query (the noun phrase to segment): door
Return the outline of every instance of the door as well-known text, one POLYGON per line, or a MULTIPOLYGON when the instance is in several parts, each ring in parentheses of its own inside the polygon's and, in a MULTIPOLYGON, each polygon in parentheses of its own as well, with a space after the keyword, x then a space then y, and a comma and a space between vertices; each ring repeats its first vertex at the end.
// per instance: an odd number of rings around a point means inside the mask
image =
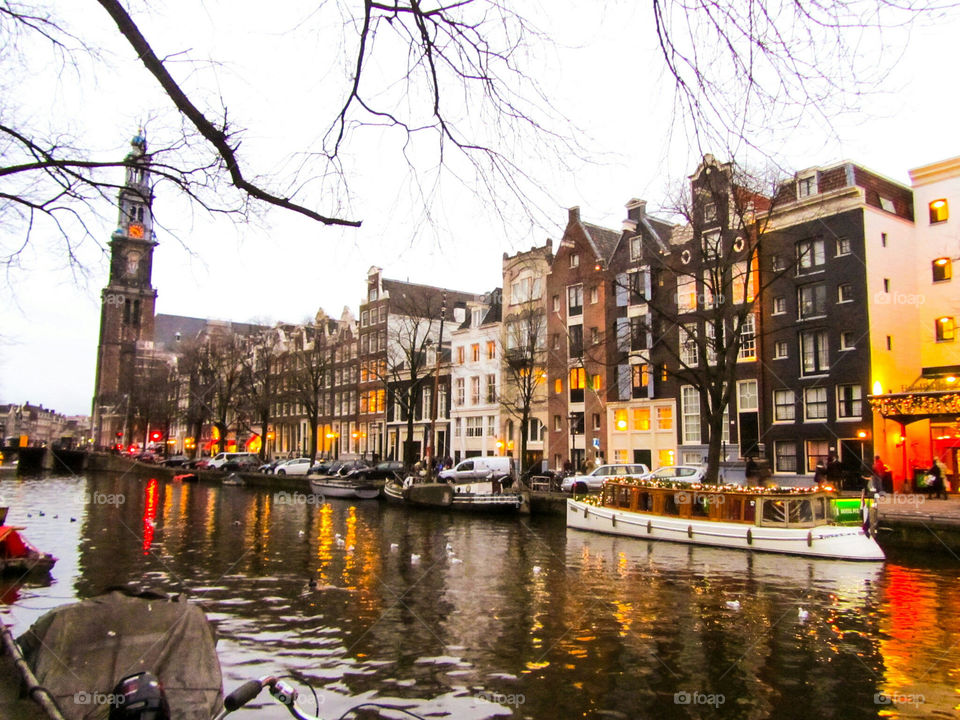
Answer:
POLYGON ((633 449, 633 464, 643 464, 649 468, 653 468, 652 459, 652 451, 649 449, 633 449))

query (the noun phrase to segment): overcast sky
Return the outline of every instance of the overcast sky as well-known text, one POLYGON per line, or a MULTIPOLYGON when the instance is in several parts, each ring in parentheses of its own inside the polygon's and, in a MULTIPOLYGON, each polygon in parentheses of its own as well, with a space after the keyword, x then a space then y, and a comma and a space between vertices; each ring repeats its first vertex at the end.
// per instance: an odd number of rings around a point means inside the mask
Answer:
MULTIPOLYGON (((551 194, 543 206, 554 225, 533 227, 516 207, 504 205, 507 223, 500 220, 484 196, 449 181, 429 190, 434 202, 428 223, 397 160, 397 138, 387 137, 354 146, 348 159, 351 196, 342 214, 364 220, 361 229, 329 229, 276 209, 248 225, 208 217, 185 203, 170 186, 159 186, 154 211, 159 223, 152 281, 158 291, 157 312, 243 321, 304 321, 322 307, 333 316, 360 303, 367 269, 376 264, 390 277, 478 292, 499 286, 502 254, 560 237, 568 206, 579 205, 584 220, 618 229, 630 197, 645 198, 654 213, 676 183, 695 168, 699 152, 680 138, 649 22, 643 11, 612 2, 585 16, 582 3, 554 3, 539 21, 557 43, 532 59, 539 85, 576 129, 593 162, 571 159, 572 171, 562 171, 535 152, 525 158, 522 146, 509 151, 551 194)), ((189 69, 207 100, 223 98, 234 121, 246 129, 244 147, 260 173, 281 173, 290 154, 309 150, 322 130, 322 88, 335 83, 324 72, 338 46, 318 47, 315 35, 290 32, 292 19, 255 3, 210 2, 198 13, 187 1, 156 4, 150 15, 134 15, 160 57, 186 51, 192 59, 217 59, 218 65, 189 69)), ((113 209, 88 221, 100 230, 99 243, 83 242, 79 254, 88 274, 72 270, 54 236, 36 238, 0 286, 0 402, 33 402, 70 414, 90 413, 99 325, 100 291, 107 281, 106 243, 117 222, 113 209)), ((863 112, 836 121, 833 137, 812 121, 781 137, 768 149, 786 166, 797 170, 849 158, 897 181, 908 183, 908 169, 960 154, 956 130, 960 92, 957 73, 960 20, 915 28, 905 52, 883 84, 885 91, 865 100, 863 112)), ((98 158, 122 158, 141 122, 153 128, 166 105, 96 5, 88 2, 85 13, 70 20, 106 48, 105 64, 82 64, 78 74, 38 62, 1 89, 35 119, 68 115, 71 129, 84 138, 98 158)))

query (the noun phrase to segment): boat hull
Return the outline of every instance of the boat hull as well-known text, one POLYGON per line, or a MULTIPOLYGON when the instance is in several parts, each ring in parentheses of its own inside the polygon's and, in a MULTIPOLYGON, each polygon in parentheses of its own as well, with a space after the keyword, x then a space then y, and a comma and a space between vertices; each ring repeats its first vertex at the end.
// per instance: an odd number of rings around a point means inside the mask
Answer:
POLYGON ((825 558, 865 561, 884 561, 884 553, 874 539, 866 535, 860 527, 825 525, 809 528, 785 528, 763 527, 745 523, 732 523, 673 517, 601 507, 571 499, 567 501, 566 523, 568 527, 647 540, 662 540, 689 544, 825 558))
POLYGON ((310 479, 309 481, 312 493, 327 497, 358 499, 376 499, 380 494, 379 486, 372 484, 361 484, 310 479))
POLYGON ((405 487, 391 482, 384 485, 384 495, 389 501, 417 507, 473 512, 496 513, 512 513, 523 512, 525 507, 529 509, 529 504, 523 494, 515 493, 472 492, 467 490, 468 485, 459 488, 455 485, 444 483, 418 483, 405 487))

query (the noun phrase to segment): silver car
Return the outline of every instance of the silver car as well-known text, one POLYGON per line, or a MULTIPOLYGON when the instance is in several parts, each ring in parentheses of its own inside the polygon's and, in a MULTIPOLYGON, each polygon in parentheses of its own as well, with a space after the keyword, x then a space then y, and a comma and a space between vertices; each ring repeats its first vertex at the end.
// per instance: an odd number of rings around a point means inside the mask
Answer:
POLYGON ((645 464, 638 463, 634 464, 611 464, 598 466, 591 473, 584 475, 574 475, 563 479, 561 486, 562 492, 574 492, 581 494, 588 492, 597 492, 601 490, 604 482, 609 479, 620 476, 631 476, 638 477, 650 473, 649 469, 645 464))
POLYGON ((702 466, 682 465, 676 465, 674 466, 664 466, 653 472, 643 476, 643 480, 652 480, 667 481, 687 483, 699 483, 703 481, 705 470, 702 466))

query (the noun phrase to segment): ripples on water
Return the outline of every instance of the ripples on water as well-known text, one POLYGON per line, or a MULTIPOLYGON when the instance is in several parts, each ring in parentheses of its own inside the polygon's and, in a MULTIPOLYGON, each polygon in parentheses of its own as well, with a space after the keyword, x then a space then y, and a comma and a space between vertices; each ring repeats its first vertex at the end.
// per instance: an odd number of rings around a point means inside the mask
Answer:
MULTIPOLYGON (((50 584, 3 588, 2 618, 22 633, 44 610, 112 585, 133 582, 183 592, 203 605, 216 626, 226 689, 264 673, 291 673, 318 690, 321 716, 334 719, 358 702, 375 701, 408 708, 423 716, 460 718, 827 718, 956 716, 960 678, 960 635, 957 561, 924 568, 914 559, 877 565, 813 560, 645 542, 566 530, 560 518, 492 518, 409 511, 374 502, 284 503, 265 491, 98 476, 0 481, 0 504, 11 505, 9 523, 26 525, 29 540, 60 557, 50 584), (885 705, 879 693, 896 696, 897 706, 885 705)), ((283 708, 264 699, 250 717, 288 718, 283 708)), ((311 709, 313 696, 305 689, 301 700, 311 709)))

